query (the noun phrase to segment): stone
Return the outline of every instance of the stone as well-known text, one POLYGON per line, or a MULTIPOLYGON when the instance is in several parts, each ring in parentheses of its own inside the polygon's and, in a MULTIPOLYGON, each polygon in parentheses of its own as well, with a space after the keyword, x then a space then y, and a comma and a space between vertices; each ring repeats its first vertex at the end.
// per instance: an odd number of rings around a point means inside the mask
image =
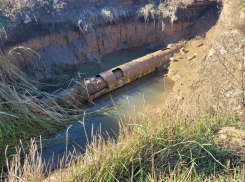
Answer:
POLYGON ((184 100, 184 97, 181 96, 177 96, 177 100, 184 100))
POLYGON ((235 91, 235 88, 231 87, 223 91, 222 92, 225 97, 231 97, 235 91))

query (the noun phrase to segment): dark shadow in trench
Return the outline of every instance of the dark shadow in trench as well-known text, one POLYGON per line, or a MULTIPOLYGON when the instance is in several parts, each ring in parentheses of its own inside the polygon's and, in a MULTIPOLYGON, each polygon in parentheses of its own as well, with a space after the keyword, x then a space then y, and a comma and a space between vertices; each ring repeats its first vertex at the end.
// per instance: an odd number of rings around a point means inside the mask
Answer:
POLYGON ((189 26, 185 29, 174 34, 168 39, 166 43, 167 45, 170 44, 177 43, 182 40, 190 40, 196 38, 203 38, 205 37, 207 32, 216 24, 219 18, 219 10, 217 6, 214 6, 208 10, 203 16, 199 18, 197 22, 189 26))

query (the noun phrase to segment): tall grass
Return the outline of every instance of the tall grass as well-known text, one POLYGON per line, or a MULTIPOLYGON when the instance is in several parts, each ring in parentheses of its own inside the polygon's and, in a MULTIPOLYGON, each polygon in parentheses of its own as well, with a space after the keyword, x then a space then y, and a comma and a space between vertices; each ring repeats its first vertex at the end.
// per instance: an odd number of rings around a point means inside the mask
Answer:
MULTIPOLYGON (((77 115, 74 115, 74 109, 76 109, 76 113, 81 113, 82 110, 77 108, 71 104, 67 103, 68 108, 62 108, 56 103, 54 98, 58 97, 57 96, 43 92, 39 88, 40 84, 29 79, 26 75, 13 65, 2 55, 0 57, 0 142, 0 147, 2 150, 6 145, 13 146, 18 143, 20 139, 24 141, 28 140, 33 137, 46 136, 54 133, 67 125, 71 122, 76 119, 77 115), (53 104, 49 105, 47 104, 47 100, 53 104)), ((3 150, 0 153, 0 161, 2 162, 5 154, 4 154, 3 150)))
POLYGON ((244 124, 237 120, 223 117, 191 119, 177 117, 177 114, 172 117, 167 113, 159 108, 157 112, 152 110, 150 113, 131 113, 129 118, 125 122, 121 119, 119 119, 120 128, 117 132, 117 139, 110 138, 104 139, 101 134, 92 136, 92 142, 88 144, 83 155, 74 153, 68 156, 72 160, 66 160, 68 157, 63 157, 60 161, 63 167, 52 173, 48 172, 48 177, 44 173, 50 164, 44 164, 41 159, 41 152, 37 150, 33 141, 31 147, 31 153, 24 158, 24 165, 20 165, 19 158, 17 154, 12 161, 8 162, 8 173, 5 180, 14 181, 54 181, 205 181, 209 180, 213 181, 238 180, 242 180, 244 176, 244 171, 239 169, 239 166, 235 164, 239 160, 239 156, 232 152, 221 148, 214 144, 214 131, 225 126, 232 125, 238 127, 243 128, 244 124), (225 166, 225 160, 231 159, 231 168, 225 166), (31 156, 37 156, 32 159, 31 156))
POLYGON ((178 119, 174 120, 163 117, 162 113, 158 114, 152 113, 152 115, 142 115, 141 120, 131 122, 126 125, 122 124, 116 141, 112 139, 104 140, 99 136, 95 136, 92 144, 88 146, 84 155, 78 162, 74 163, 69 174, 68 178, 64 178, 64 181, 143 181, 190 181, 195 180, 201 181, 211 176, 218 177, 213 173, 215 167, 219 175, 229 174, 229 170, 223 165, 226 158, 232 157, 231 153, 218 148, 212 145, 212 140, 208 136, 212 132, 214 128, 219 127, 230 122, 224 119, 218 124, 219 121, 215 120, 208 121, 206 120, 196 120, 191 123, 178 119))

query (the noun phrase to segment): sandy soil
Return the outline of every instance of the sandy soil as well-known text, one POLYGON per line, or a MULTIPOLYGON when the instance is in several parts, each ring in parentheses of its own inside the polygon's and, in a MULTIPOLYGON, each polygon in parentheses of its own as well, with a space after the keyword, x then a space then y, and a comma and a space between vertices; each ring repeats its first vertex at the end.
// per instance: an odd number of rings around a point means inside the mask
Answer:
MULTIPOLYGON (((183 109, 182 104, 187 100, 191 100, 193 92, 191 88, 192 84, 194 80, 199 80, 199 76, 198 72, 200 67, 205 60, 214 42, 217 30, 216 31, 217 25, 215 24, 217 19, 213 14, 215 13, 213 9, 205 15, 193 26, 192 26, 188 36, 194 38, 188 41, 183 41, 184 47, 184 51, 174 54, 174 60, 170 61, 169 71, 167 76, 176 82, 171 93, 168 98, 166 102, 167 107, 174 110, 183 109), (203 31, 204 27, 208 27, 205 25, 209 23, 214 24, 205 34, 203 31)), ((187 32, 183 31, 173 36, 186 37, 185 33, 187 32)))
MULTIPOLYGON (((199 98, 203 100, 206 99, 211 99, 209 98, 203 98, 199 97, 200 91, 205 92, 211 89, 203 82, 205 74, 202 74, 201 71, 205 71, 205 69, 199 69, 205 64, 211 64, 211 71, 217 71, 215 67, 212 67, 212 59, 208 60, 207 58, 213 46, 215 41, 221 41, 217 39, 222 33, 227 32, 230 37, 230 32, 234 29, 229 22, 232 22, 231 20, 228 21, 228 18, 231 17, 231 9, 230 2, 229 4, 225 4, 224 8, 220 16, 220 20, 215 23, 207 32, 202 35, 199 35, 190 40, 183 42, 185 46, 185 50, 181 52, 174 54, 174 59, 170 62, 169 71, 167 76, 176 82, 171 92, 166 100, 165 107, 172 111, 181 113, 182 114, 190 115, 190 111, 194 112, 197 107, 203 103, 203 101, 199 102, 199 98), (194 85, 198 87, 198 91, 192 86, 194 85), (228 22, 227 25, 223 22, 228 22)), ((229 127, 225 127, 218 130, 214 133, 214 141, 217 146, 221 147, 237 154, 241 155, 245 153, 245 131, 232 126, 229 127)), ((189 32, 195 35, 195 31, 202 31, 205 26, 212 21, 212 17, 207 17, 212 14, 208 13, 210 14, 204 15, 202 19, 193 26, 196 27, 189 32)), ((181 31, 177 36, 185 36, 185 32, 181 31)), ((227 159, 227 167, 229 167, 229 159, 227 159)), ((211 114, 210 110, 205 113, 211 114)), ((223 87, 225 87, 227 83, 224 83, 223 87)), ((177 39, 175 36, 171 39, 177 39)), ((230 75, 224 75, 227 77, 230 75)), ((208 85, 211 87, 213 85, 208 85)), ((245 11, 241 11, 244 13, 245 11)))

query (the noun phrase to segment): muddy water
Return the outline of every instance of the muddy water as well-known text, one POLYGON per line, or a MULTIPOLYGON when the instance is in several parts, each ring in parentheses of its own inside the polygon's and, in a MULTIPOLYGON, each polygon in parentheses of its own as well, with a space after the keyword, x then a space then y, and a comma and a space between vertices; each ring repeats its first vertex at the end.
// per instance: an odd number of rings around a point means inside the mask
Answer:
POLYGON ((92 77, 100 73, 125 63, 129 62, 133 60, 144 56, 151 53, 155 52, 157 50, 152 49, 148 49, 141 47, 136 47, 132 48, 115 51, 109 54, 107 54, 101 57, 101 63, 97 62, 96 60, 89 62, 82 63, 77 66, 68 77, 67 81, 57 85, 55 83, 52 87, 52 85, 47 86, 49 87, 44 87, 45 92, 54 92, 61 88, 65 89, 69 87, 74 85, 74 83, 70 80, 74 78, 77 80, 82 81, 86 78, 91 77, 92 77))
MULTIPOLYGON (((74 147, 82 152, 85 147, 86 143, 90 141, 92 128, 95 134, 99 132, 104 133, 107 131, 111 137, 114 137, 114 133, 116 133, 118 128, 118 121, 122 118, 126 118, 133 113, 142 112, 146 107, 150 108, 163 104, 166 97, 166 91, 171 89, 173 85, 173 81, 164 76, 165 72, 154 72, 140 79, 130 83, 97 99, 93 101, 95 105, 88 103, 86 105, 88 109, 86 112, 85 125, 87 136, 86 138, 84 127, 80 122, 74 123, 68 132, 68 151, 72 151, 74 147)), ((79 73, 83 73, 85 77, 94 75, 111 68, 130 61, 137 58, 141 57, 154 51, 143 48, 132 48, 134 49, 129 49, 117 51, 104 56, 101 65, 91 63, 90 66, 78 69, 79 73)), ((47 160, 54 155, 54 164, 58 157, 59 156, 63 156, 66 150, 66 129, 57 135, 51 137, 45 144, 50 146, 43 149, 43 156, 45 160, 47 160)))
POLYGON ((155 52, 157 50, 152 49, 148 49, 141 47, 134 47, 136 48, 132 48, 115 51, 109 54, 107 54, 101 57, 101 63, 99 64, 96 62, 87 62, 79 65, 77 69, 76 70, 77 73, 74 74, 76 74, 80 73, 80 77, 83 78, 95 76, 97 74, 112 68, 123 64, 129 62, 133 60, 144 56, 151 53, 155 52))

